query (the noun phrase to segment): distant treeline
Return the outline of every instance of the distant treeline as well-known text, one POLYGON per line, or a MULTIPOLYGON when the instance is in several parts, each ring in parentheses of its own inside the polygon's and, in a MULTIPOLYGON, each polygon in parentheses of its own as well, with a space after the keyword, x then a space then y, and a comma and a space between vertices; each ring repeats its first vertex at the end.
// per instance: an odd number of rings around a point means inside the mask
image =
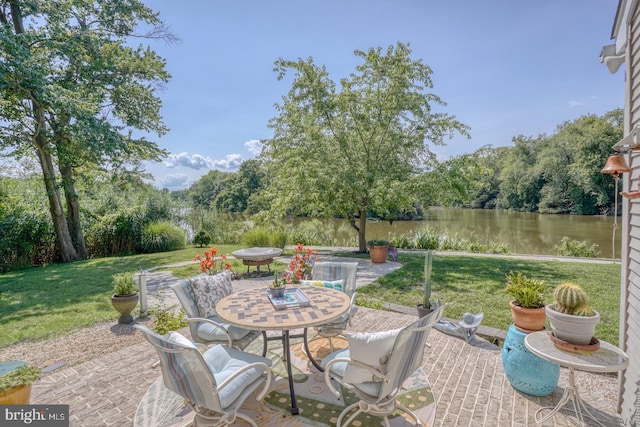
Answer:
MULTIPOLYGON (((500 147, 486 146, 472 153, 462 155, 434 164, 430 170, 423 170, 421 178, 433 189, 423 196, 413 212, 370 212, 368 216, 396 220, 420 217, 424 209, 431 205, 448 205, 477 208, 494 208, 546 213, 594 215, 612 213, 614 190, 612 177, 600 172, 612 150, 612 146, 623 137, 623 112, 619 108, 600 117, 591 114, 560 125, 554 134, 535 137, 515 136, 512 146, 500 147)), ((82 201, 81 220, 88 253, 90 257, 151 252, 170 249, 190 241, 192 234, 205 230, 211 237, 213 243, 236 243, 255 225, 267 225, 273 198, 268 191, 270 173, 264 161, 258 158, 244 161, 237 172, 211 171, 187 189, 180 191, 159 190, 144 181, 143 175, 130 171, 114 173, 97 170, 88 171, 76 181, 77 197, 82 201), (238 221, 232 219, 240 213, 252 215, 250 220, 238 221)), ((36 174, 22 179, 0 177, 0 272, 24 266, 40 265, 57 261, 56 241, 42 178, 36 174)), ((290 234, 292 239, 306 238, 329 243, 317 237, 322 230, 316 229, 290 234)), ((304 188, 299 191, 314 192, 313 188, 304 188)), ((297 207, 296 212, 304 214, 304 208, 297 207)))

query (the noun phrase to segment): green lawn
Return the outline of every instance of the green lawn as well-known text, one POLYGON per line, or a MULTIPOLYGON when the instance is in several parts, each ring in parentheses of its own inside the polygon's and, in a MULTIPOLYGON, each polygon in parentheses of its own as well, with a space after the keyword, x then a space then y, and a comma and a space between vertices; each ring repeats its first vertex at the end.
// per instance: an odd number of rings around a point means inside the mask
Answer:
MULTIPOLYGON (((596 330, 596 336, 617 346, 618 340, 620 288, 620 265, 572 262, 527 260, 522 259, 449 255, 435 255, 433 261, 432 284, 432 297, 439 298, 446 304, 444 316, 460 320, 465 312, 484 313, 483 325, 506 330, 512 322, 509 305, 509 297, 505 294, 506 276, 510 271, 521 272, 528 277, 543 280, 550 287, 545 295, 547 304, 553 302, 553 287, 562 282, 572 282, 580 285, 587 293, 590 303, 596 311, 600 312, 601 318, 596 330)), ((422 301, 422 290, 424 255, 400 253, 399 260, 403 265, 401 269, 379 279, 372 284, 357 290, 363 298, 373 298, 398 304, 413 307, 422 301)))
MULTIPOLYGON (((119 317, 109 302, 112 292, 111 275, 121 272, 130 272, 190 260, 203 249, 192 247, 177 252, 96 259, 0 274, 0 347, 24 340, 36 340, 105 321, 114 321, 119 317)), ((511 322, 507 296, 504 292, 506 274, 510 271, 520 271, 527 276, 544 280, 552 286, 564 281, 572 281, 581 285, 590 296, 592 305, 602 316, 595 336, 615 344, 618 340, 620 265, 611 264, 593 264, 551 261, 542 261, 450 255, 435 255, 433 263, 433 295, 446 303, 445 316, 452 318, 461 318, 464 312, 484 312, 484 325, 506 329, 511 322)), ((367 306, 376 301, 387 301, 414 307, 421 299, 424 255, 400 253, 399 261, 403 263, 402 268, 359 290, 367 306)), ((198 273, 196 265, 177 269, 175 274, 184 277, 198 273)), ((229 254, 240 246, 217 246, 220 254, 229 254)), ((234 271, 243 272, 244 267, 237 260, 234 264, 234 271)), ((552 288, 548 293, 548 302, 551 302, 552 288)))

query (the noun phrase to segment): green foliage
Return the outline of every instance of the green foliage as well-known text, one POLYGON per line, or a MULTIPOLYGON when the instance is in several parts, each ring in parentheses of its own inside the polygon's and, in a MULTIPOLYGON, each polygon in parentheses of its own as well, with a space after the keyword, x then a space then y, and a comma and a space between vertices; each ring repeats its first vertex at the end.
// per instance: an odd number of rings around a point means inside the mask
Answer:
POLYGON ((207 245, 211 242, 211 238, 207 232, 202 230, 195 235, 193 239, 193 243, 196 244, 200 247, 206 246, 207 245))
POLYGON ((289 243, 294 244, 301 243, 308 246, 312 245, 315 246, 332 246, 334 242, 330 232, 328 232, 324 224, 316 218, 312 220, 299 223, 290 233, 289 243))
POLYGON ((15 387, 31 385, 42 377, 42 369, 34 366, 24 365, 16 368, 4 375, 0 376, 0 393, 4 392, 15 387))
POLYGON ((17 158, 32 155, 41 166, 46 190, 60 258, 65 262, 84 257, 80 217, 80 201, 74 184, 85 171, 108 167, 118 171, 125 165, 135 165, 142 160, 159 160, 167 153, 143 137, 134 139, 135 130, 162 135, 167 131, 160 118, 161 103, 155 92, 171 77, 164 69, 165 61, 149 48, 141 45, 132 48, 131 38, 141 36, 138 25, 157 38, 168 40, 172 38, 155 13, 138 0, 125 2, 100 2, 79 0, 71 2, 14 2, 1 5, 4 25, 0 28, 0 57, 11 59, 0 64, 0 116, 4 120, 0 130, 0 151, 17 158), (69 210, 65 213, 63 199, 69 210))
POLYGON ((554 246, 557 255, 563 256, 584 257, 596 258, 599 254, 598 245, 595 243, 588 247, 586 242, 572 239, 564 235, 559 245, 554 246))
POLYGON ((244 233, 242 239, 245 245, 252 247, 269 247, 271 242, 271 234, 269 230, 265 228, 257 227, 251 229, 244 233))
MULTIPOLYGON (((433 159, 430 145, 443 145, 445 136, 458 132, 467 136, 467 127, 440 109, 446 104, 430 91, 433 86, 431 78, 432 70, 419 59, 412 59, 410 45, 399 43, 386 49, 372 47, 366 51, 356 50, 355 55, 361 62, 350 75, 339 80, 340 90, 324 67, 316 65, 312 59, 293 61, 282 59, 276 60, 275 69, 280 80, 290 72, 294 75, 290 90, 277 107, 278 115, 269 122, 275 136, 264 143, 263 152, 270 175, 268 191, 273 204, 271 209, 274 215, 303 214, 314 217, 341 216, 356 221, 366 216, 369 211, 378 213, 413 212, 419 199, 416 187, 423 183, 416 178, 433 159)), ((366 251, 366 221, 359 223, 359 251, 366 251)))
POLYGON ((484 242, 475 234, 468 239, 459 238, 457 235, 451 236, 436 229, 431 227, 426 227, 422 230, 416 231, 414 236, 402 235, 393 237, 392 240, 396 247, 406 249, 436 250, 449 251, 463 251, 475 253, 489 253, 506 254, 510 252, 506 244, 497 242, 484 242))
POLYGON ((181 228, 168 222, 164 221, 165 222, 151 223, 146 226, 143 233, 141 241, 141 246, 142 252, 149 253, 170 251, 183 248, 185 245, 185 231, 181 228))
POLYGON ((112 276, 113 291, 115 295, 124 296, 133 295, 137 291, 136 284, 134 280, 133 274, 129 272, 125 272, 123 273, 119 273, 112 276))
POLYGON ((278 248, 284 248, 288 241, 287 233, 283 230, 278 228, 271 230, 270 237, 270 246, 278 248))
POLYGON ((152 325, 152 329, 159 334, 164 335, 171 331, 176 331, 185 327, 188 326, 188 322, 184 320, 186 315, 185 311, 181 307, 176 313, 175 307, 168 307, 162 297, 158 305, 149 309, 149 313, 154 319, 152 325))
POLYGON ((379 246, 389 246, 390 242, 387 240, 377 239, 367 240, 367 245, 368 247, 379 246))
POLYGON ((235 244, 239 243, 244 232, 250 227, 250 223, 237 219, 230 215, 215 209, 209 209, 197 208, 195 209, 190 209, 186 219, 188 225, 191 229, 205 231, 211 238, 211 242, 217 245, 224 244, 235 244))
POLYGON ((526 277, 521 272, 515 273, 512 270, 506 277, 507 279, 506 294, 514 299, 516 304, 524 308, 541 308, 545 306, 545 292, 548 288, 543 281, 526 277))

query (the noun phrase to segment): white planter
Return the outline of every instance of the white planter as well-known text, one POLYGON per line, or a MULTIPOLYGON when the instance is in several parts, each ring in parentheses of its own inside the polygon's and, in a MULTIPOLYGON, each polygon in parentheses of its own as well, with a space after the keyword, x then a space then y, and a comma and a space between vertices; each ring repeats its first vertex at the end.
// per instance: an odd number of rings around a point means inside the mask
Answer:
POLYGON ((556 338, 573 344, 588 345, 595 333, 596 326, 600 319, 599 313, 595 311, 595 316, 585 317, 587 316, 578 316, 561 313, 551 308, 551 305, 546 305, 546 314, 549 319, 551 327, 556 338))

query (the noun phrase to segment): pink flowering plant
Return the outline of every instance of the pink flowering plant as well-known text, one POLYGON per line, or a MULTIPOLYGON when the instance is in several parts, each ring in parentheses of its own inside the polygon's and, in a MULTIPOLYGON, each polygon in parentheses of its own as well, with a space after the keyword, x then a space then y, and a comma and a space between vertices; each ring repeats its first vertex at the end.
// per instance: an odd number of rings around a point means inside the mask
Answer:
POLYGON ((300 283, 301 280, 306 280, 311 278, 311 271, 315 262, 319 259, 318 251, 314 251, 310 248, 305 248, 303 244, 297 243, 295 250, 295 254, 288 267, 288 271, 283 272, 283 277, 287 284, 295 284, 300 283))

